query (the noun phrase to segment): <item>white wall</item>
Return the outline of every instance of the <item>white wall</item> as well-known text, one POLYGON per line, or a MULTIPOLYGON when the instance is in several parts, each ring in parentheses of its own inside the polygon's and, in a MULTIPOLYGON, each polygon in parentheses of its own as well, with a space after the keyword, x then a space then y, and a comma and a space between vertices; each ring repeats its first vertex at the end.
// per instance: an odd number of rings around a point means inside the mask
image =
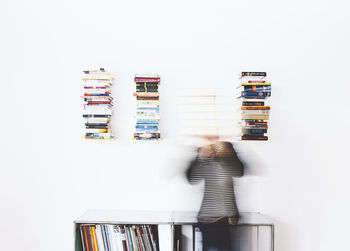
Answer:
POLYGON ((185 183, 181 174, 184 167, 184 154, 190 155, 175 142, 175 93, 177 88, 192 87, 228 88, 237 83, 235 77, 240 70, 268 71, 273 83, 272 107, 269 142, 245 142, 238 145, 250 163, 250 175, 238 181, 237 190, 241 211, 259 211, 269 216, 276 224, 276 251, 303 251, 348 250, 349 194, 350 189, 348 156, 349 142, 349 105, 346 101, 349 93, 349 3, 345 1, 257 1, 155 1, 80 0, 74 1, 13 0, 0 2, 1 115, 0 236, 1 250, 51 251, 71 250, 73 242, 72 221, 87 209, 109 208, 152 209, 197 209, 201 199, 196 188, 185 183), (79 138, 82 133, 81 106, 81 71, 102 66, 112 71, 117 77, 114 93, 116 100, 116 123, 117 140, 108 142, 85 141, 79 138), (162 77, 162 130, 165 140, 158 142, 131 142, 133 122, 134 103, 132 78, 135 72, 159 72, 162 77))

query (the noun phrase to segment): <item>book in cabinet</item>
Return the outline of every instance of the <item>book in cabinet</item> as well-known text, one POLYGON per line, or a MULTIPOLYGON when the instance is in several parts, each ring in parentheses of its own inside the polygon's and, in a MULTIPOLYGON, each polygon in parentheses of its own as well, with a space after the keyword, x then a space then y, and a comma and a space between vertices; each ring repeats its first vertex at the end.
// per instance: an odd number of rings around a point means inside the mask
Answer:
MULTIPOLYGON (((137 238, 134 243, 131 231, 127 237, 129 241, 129 247, 126 241, 124 247, 116 245, 116 249, 102 248, 102 250, 115 250, 121 251, 126 250, 141 250, 144 246, 144 251, 160 251, 202 251, 201 240, 201 232, 196 218, 197 212, 173 211, 132 211, 110 210, 90 210, 74 221, 75 251, 92 250, 101 250, 97 248, 86 249, 84 246, 84 236, 81 230, 84 226, 95 226, 100 225, 121 226, 122 228, 133 227, 139 227, 145 230, 150 229, 153 235, 153 241, 150 234, 148 243, 147 236, 140 236, 140 242, 144 241, 138 249, 137 238), (132 243, 136 244, 133 248, 132 243)), ((259 213, 242 213, 239 221, 229 227, 232 250, 249 251, 274 251, 274 225, 259 213)), ((91 244, 94 245, 93 239, 91 244)))

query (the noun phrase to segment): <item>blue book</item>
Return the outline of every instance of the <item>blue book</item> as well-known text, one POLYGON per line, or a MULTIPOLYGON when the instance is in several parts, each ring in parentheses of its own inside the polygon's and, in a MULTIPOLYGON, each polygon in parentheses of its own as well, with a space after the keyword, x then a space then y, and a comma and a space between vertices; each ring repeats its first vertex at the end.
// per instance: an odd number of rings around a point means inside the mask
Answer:
POLYGON ((136 126, 136 130, 158 130, 158 126, 136 126))
MULTIPOLYGON (((255 90, 255 92, 271 92, 271 86, 257 86, 254 88, 255 90)), ((245 86, 244 89, 244 91, 252 92, 253 90, 253 88, 250 86, 245 86)))
POLYGON ((242 97, 269 97, 271 96, 271 92, 254 92, 242 91, 241 94, 242 97))
POLYGON ((146 107, 148 108, 144 107, 140 107, 138 108, 137 109, 137 110, 144 111, 152 111, 159 112, 159 108, 150 108, 146 107))

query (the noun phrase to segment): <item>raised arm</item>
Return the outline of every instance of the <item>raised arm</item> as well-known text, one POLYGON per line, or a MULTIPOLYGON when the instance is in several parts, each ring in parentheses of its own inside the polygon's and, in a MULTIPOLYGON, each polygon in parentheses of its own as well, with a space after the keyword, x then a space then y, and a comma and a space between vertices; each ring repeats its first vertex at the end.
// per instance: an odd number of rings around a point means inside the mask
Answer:
POLYGON ((189 166, 186 171, 186 176, 188 180, 191 184, 195 184, 201 181, 204 177, 205 168, 207 168, 209 161, 209 160, 214 154, 214 152, 212 148, 212 145, 208 145, 200 148, 198 148, 198 153, 195 159, 191 161, 189 166))

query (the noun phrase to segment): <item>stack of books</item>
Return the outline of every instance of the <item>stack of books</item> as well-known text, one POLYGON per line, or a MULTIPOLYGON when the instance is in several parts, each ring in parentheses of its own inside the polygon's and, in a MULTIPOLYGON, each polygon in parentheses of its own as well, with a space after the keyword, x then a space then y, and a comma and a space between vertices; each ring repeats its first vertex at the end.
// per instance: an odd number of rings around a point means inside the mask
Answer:
POLYGON ((159 123, 160 119, 159 102, 159 92, 160 76, 155 74, 136 74, 134 80, 136 84, 136 91, 134 94, 137 100, 136 121, 135 131, 134 135, 134 139, 139 140, 156 140, 160 139, 159 123))
POLYGON ((112 225, 108 224, 86 225, 85 224, 80 226, 81 237, 82 241, 82 247, 84 251, 155 251, 159 250, 157 227, 154 225, 112 225))
POLYGON ((99 70, 84 71, 83 84, 84 92, 82 97, 84 101, 84 106, 83 117, 85 120, 85 134, 82 138, 89 139, 112 139, 113 137, 110 123, 112 115, 113 99, 111 95, 111 86, 112 86, 114 77, 109 73, 104 70, 104 68, 100 68, 99 70))
POLYGON ((241 131, 241 140, 268 140, 268 136, 266 135, 268 127, 268 123, 270 112, 270 106, 266 105, 267 98, 271 96, 271 83, 266 79, 267 75, 266 72, 241 72, 239 76, 240 82, 239 86, 237 88, 238 92, 236 97, 239 99, 240 105, 239 111, 241 131))

